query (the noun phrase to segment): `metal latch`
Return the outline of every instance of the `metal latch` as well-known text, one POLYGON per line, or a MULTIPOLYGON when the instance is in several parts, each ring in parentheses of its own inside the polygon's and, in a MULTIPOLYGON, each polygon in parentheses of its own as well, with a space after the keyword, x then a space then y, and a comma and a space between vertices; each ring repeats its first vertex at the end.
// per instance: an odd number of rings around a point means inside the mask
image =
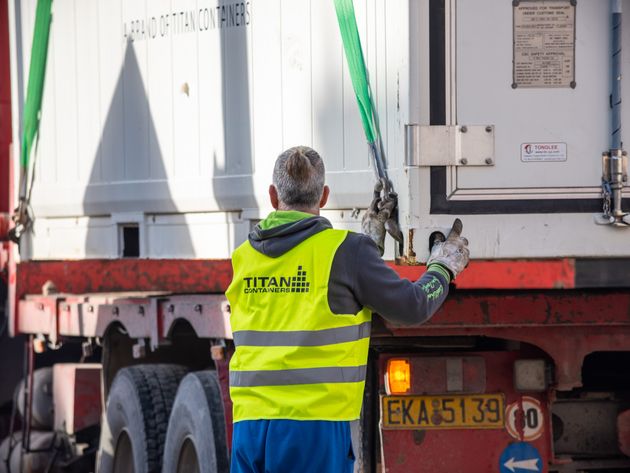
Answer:
POLYGON ((459 125, 433 126, 414 124, 408 124, 406 128, 406 165, 411 166, 492 166, 495 162, 495 134, 493 125, 459 125))
POLYGON ((623 187, 628 183, 628 159, 627 152, 620 149, 612 149, 602 154, 602 183, 603 213, 595 215, 595 222, 600 225, 630 226, 630 214, 622 210, 623 187))

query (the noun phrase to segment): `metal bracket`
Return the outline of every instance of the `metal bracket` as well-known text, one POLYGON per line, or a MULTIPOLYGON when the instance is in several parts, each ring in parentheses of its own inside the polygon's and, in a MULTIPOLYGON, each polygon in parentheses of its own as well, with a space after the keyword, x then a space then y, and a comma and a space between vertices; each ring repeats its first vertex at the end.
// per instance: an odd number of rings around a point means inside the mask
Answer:
POLYGON ((146 339, 144 338, 139 338, 133 346, 132 344, 132 354, 134 359, 144 358, 147 354, 147 346, 148 344, 146 339))
POLYGON ((406 126, 406 166, 417 166, 421 167, 436 166, 493 166, 495 162, 495 137, 493 125, 460 125, 434 126, 410 124, 406 126))
POLYGON ((602 154, 602 185, 603 213, 595 215, 595 223, 599 225, 611 225, 623 227, 630 227, 630 214, 621 209, 623 193, 623 189, 628 181, 628 159, 627 152, 620 149, 612 149, 602 154))

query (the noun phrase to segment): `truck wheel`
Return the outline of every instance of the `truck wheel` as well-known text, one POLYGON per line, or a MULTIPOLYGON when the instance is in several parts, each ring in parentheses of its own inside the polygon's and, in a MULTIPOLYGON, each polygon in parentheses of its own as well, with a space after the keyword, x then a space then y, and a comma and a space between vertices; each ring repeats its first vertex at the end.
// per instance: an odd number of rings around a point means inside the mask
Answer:
POLYGON ((220 473, 229 471, 229 463, 224 412, 220 388, 216 373, 212 371, 189 373, 180 384, 170 417, 164 452, 164 460, 162 473, 220 473))
POLYGON ((163 448, 169 417, 179 382, 186 372, 186 368, 176 365, 157 365, 140 365, 123 368, 117 374, 110 389, 103 418, 97 464, 99 473, 158 473, 161 468, 163 448))
MULTIPOLYGON (((54 421, 53 392, 52 384, 53 382, 53 371, 52 367, 36 369, 33 373, 33 391, 32 414, 31 426, 36 429, 43 430, 52 430, 54 421)), ((24 396, 25 382, 24 378, 17 387, 16 394, 17 407, 21 417, 25 422, 24 396)))

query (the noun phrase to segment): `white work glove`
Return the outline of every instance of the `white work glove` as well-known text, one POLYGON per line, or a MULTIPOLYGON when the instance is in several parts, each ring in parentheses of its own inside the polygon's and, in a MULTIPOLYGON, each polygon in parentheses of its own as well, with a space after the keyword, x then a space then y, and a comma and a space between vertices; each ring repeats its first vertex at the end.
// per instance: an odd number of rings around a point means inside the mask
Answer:
POLYGON ((362 232, 367 235, 374 241, 378 248, 382 256, 384 252, 384 241, 387 232, 397 241, 402 242, 402 234, 394 218, 397 205, 397 194, 394 192, 386 192, 391 186, 386 186, 386 179, 381 179, 374 185, 374 190, 373 199, 362 220, 362 232))
POLYGON ((427 267, 432 264, 440 264, 451 272, 453 280, 468 264, 470 256, 468 246, 468 240, 460 235, 463 227, 462 223, 460 219, 455 219, 454 223, 450 232, 445 241, 439 241, 435 243, 432 249, 430 257, 427 263, 427 267))

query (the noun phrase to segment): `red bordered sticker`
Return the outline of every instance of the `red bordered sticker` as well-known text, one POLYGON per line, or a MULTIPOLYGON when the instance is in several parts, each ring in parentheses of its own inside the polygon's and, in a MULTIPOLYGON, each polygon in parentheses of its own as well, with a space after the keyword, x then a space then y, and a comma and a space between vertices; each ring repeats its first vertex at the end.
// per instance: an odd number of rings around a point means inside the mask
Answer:
POLYGON ((544 419, 540 401, 532 397, 527 396, 523 396, 521 400, 510 404, 506 407, 505 416, 505 427, 509 434, 514 438, 521 441, 532 441, 538 439, 542 434, 544 430, 544 419))

